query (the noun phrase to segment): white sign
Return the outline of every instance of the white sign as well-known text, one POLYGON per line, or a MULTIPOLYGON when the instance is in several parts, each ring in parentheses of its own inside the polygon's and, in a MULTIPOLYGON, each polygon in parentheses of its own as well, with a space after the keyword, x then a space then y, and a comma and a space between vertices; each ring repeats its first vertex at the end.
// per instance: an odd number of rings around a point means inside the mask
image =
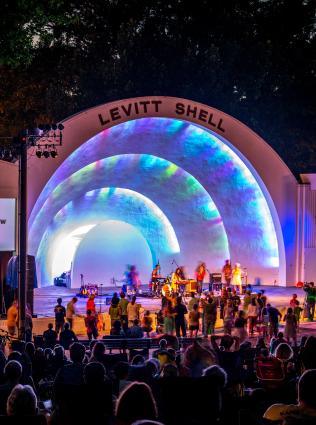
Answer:
POLYGON ((0 251, 15 251, 15 231, 16 217, 15 219, 16 211, 16 199, 2 198, 0 200, 0 251))

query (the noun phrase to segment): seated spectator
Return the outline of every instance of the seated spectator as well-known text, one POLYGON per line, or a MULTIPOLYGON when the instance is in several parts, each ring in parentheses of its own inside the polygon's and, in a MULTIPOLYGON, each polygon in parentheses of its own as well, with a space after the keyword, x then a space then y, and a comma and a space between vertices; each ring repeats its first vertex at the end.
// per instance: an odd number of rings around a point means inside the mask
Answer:
POLYGON ((277 346, 282 343, 286 343, 287 342, 284 338, 284 336, 283 332, 278 332, 277 337, 273 337, 270 342, 270 352, 273 354, 277 346))
POLYGON ((17 416, 22 417, 29 416, 33 416, 37 414, 37 398, 32 387, 26 385, 24 386, 19 384, 14 387, 9 396, 7 402, 7 416, 17 416))
POLYGON ((117 401, 115 413, 117 425, 129 425, 138 420, 142 420, 146 419, 153 420, 157 419, 157 407, 150 387, 144 383, 137 382, 133 382, 121 393, 117 401))
POLYGON ((4 369, 6 362, 6 357, 4 353, 0 347, 0 383, 1 385, 4 381, 4 369))
POLYGON ((56 343, 58 336, 57 332, 53 329, 53 324, 51 323, 48 324, 48 328, 45 332, 44 330, 43 336, 44 346, 47 348, 49 348, 53 349, 56 343))
POLYGON ((158 356, 159 352, 164 351, 166 351, 168 345, 167 340, 162 338, 159 342, 159 347, 158 349, 153 351, 152 356, 154 358, 158 358, 158 356))
POLYGON ((120 337, 126 337, 126 335, 123 329, 122 328, 122 324, 120 320, 115 320, 112 327, 110 331, 110 335, 120 337))
POLYGON ((60 345, 64 347, 65 350, 68 350, 71 344, 78 341, 78 339, 75 334, 70 328, 70 324, 65 322, 63 330, 61 332, 59 337, 59 341, 60 345))
POLYGON ((131 326, 128 330, 128 337, 133 338, 143 338, 143 332, 142 328, 139 325, 139 320, 137 319, 136 318, 133 322, 133 326, 131 326))
POLYGON ((103 364, 105 363, 105 352, 106 348, 103 342, 96 342, 96 343, 93 347, 90 359, 89 358, 89 362, 99 362, 103 364))
POLYGON ((84 384, 82 398, 87 406, 93 406, 93 409, 81 409, 79 413, 80 422, 90 424, 102 423, 106 424, 113 413, 112 402, 112 384, 110 380, 107 376, 105 367, 100 362, 89 362, 84 369, 84 384))
POLYGON ((60 345, 56 345, 54 349, 54 352, 52 360, 52 374, 54 379, 59 369, 65 365, 69 363, 65 355, 65 353, 64 348, 60 345))
POLYGON ((137 421, 132 424, 133 425, 165 425, 160 422, 149 420, 139 420, 141 421, 137 421))
POLYGON ((129 370, 129 366, 128 362, 119 361, 114 367, 113 369, 115 377, 117 381, 117 389, 115 393, 120 394, 124 388, 128 386, 131 382, 128 378, 129 370))
POLYGON ((35 389, 34 380, 33 382, 32 373, 32 365, 28 357, 25 353, 21 354, 20 352, 16 351, 12 351, 8 356, 8 361, 12 360, 16 360, 17 361, 21 364, 22 368, 22 375, 20 379, 20 383, 24 385, 29 385, 34 389, 35 389))
POLYGON ((290 345, 286 343, 280 343, 276 348, 274 352, 274 356, 281 361, 281 362, 286 363, 292 359, 294 354, 292 349, 290 345))
POLYGON ((316 369, 316 337, 312 336, 309 336, 306 340, 304 344, 301 348, 299 355, 299 361, 302 372, 303 371, 310 369, 316 369))
POLYGON ((267 349, 267 346, 264 338, 263 337, 259 337, 257 341, 255 349, 256 349, 256 355, 259 355, 260 354, 262 349, 267 349))
POLYGON ((314 390, 315 386, 316 378, 316 369, 305 371, 300 378, 298 384, 298 405, 275 404, 269 407, 264 414, 263 417, 271 421, 282 421, 285 416, 298 415, 302 414, 304 416, 310 419, 312 418, 315 424, 316 418, 316 399, 314 390))
POLYGON ((175 377, 179 376, 179 372, 177 366, 174 365, 170 363, 169 364, 165 364, 161 371, 161 378, 175 377))
POLYGON ((160 364, 157 358, 151 358, 145 361, 146 366, 150 369, 151 372, 151 376, 154 378, 158 376, 160 372, 160 364))
POLYGON ((150 331, 151 333, 153 329, 152 326, 153 320, 151 316, 150 317, 150 312, 151 311, 147 310, 144 315, 141 323, 143 332, 146 333, 148 338, 150 337, 150 331))
POLYGON ((25 353, 29 360, 33 367, 34 362, 35 352, 35 347, 34 343, 31 342, 27 342, 25 346, 25 353))
POLYGON ((153 358, 157 358, 159 362, 161 367, 168 363, 172 362, 172 355, 168 350, 168 344, 166 339, 161 339, 159 342, 159 347, 158 349, 153 351, 152 356, 153 358))
POLYGON ((222 400, 222 390, 226 387, 227 383, 227 374, 224 369, 217 365, 213 365, 206 368, 203 372, 203 376, 207 377, 211 379, 211 383, 213 387, 217 387, 219 391, 219 397, 218 402, 219 410, 223 409, 222 408, 223 401, 222 400))
POLYGON ((134 356, 131 362, 131 365, 143 365, 145 362, 145 360, 143 356, 139 354, 138 354, 134 356))
POLYGON ((213 365, 215 362, 215 356, 211 349, 201 344, 198 340, 194 340, 193 344, 188 347, 187 348, 184 354, 184 364, 190 371, 191 377, 198 377, 202 376, 203 370, 209 366, 213 365))
POLYGON ((33 368, 33 378, 36 385, 40 382, 41 379, 45 378, 45 374, 46 362, 44 352, 45 351, 41 348, 37 348, 35 351, 34 357, 34 361, 32 366, 33 368))
POLYGON ((7 400, 12 390, 19 382, 21 378, 22 374, 22 367, 19 362, 15 360, 10 360, 6 365, 4 369, 4 380, 5 380, 4 384, 0 385, 0 415, 6 415, 6 406, 7 400))
POLYGON ((57 373, 54 384, 54 387, 61 385, 79 385, 83 384, 83 373, 84 367, 83 362, 85 355, 85 349, 84 345, 83 345, 78 342, 74 342, 70 347, 70 358, 72 363, 64 365, 57 373))
POLYGON ((224 369, 219 366, 215 364, 211 366, 210 366, 203 371, 203 376, 212 377, 217 383, 220 388, 224 388, 227 384, 227 374, 224 369))

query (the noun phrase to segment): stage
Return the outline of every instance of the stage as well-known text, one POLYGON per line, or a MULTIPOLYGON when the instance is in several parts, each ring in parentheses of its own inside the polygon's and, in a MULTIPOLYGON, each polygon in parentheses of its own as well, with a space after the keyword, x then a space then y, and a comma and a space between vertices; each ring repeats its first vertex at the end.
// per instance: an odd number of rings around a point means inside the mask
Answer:
MULTIPOLYGON (((54 308, 57 298, 61 297, 65 306, 78 291, 78 289, 71 289, 51 286, 35 290, 34 303, 34 312, 38 318, 33 321, 41 321, 40 330, 45 329, 46 324, 54 319, 54 308)), ((293 293, 297 293, 299 301, 303 305, 305 295, 304 290, 293 287, 258 286, 253 286, 253 292, 264 290, 269 302, 280 310, 283 316, 285 312, 293 293)), ((115 290, 119 293, 119 288, 102 288, 104 295, 96 297, 95 301, 97 306, 97 310, 102 312, 107 319, 107 324, 106 334, 109 329, 109 319, 108 315, 109 305, 106 305, 106 298, 111 297, 115 290)), ((161 299, 157 298, 150 298, 139 295, 136 300, 142 307, 141 311, 148 310, 152 313, 158 312, 161 308, 161 299)), ((316 333, 316 322, 312 322, 302 321, 301 326, 302 333, 316 333)), ((77 310, 80 315, 84 315, 85 313, 87 298, 82 298, 78 297, 77 310)), ((83 323, 83 319, 81 317, 78 321, 78 328, 79 335, 85 335, 83 323), (82 322, 80 326, 79 320, 82 322)), ((222 321, 218 319, 216 324, 216 328, 220 333, 222 329, 222 321)), ((143 287, 144 292, 148 287, 143 287)), ((185 301, 189 301, 188 297, 185 301)), ((34 333, 40 333, 39 331, 34 333)))
MULTIPOLYGON (((61 287, 49 286, 48 287, 40 288, 34 290, 34 313, 39 317, 54 317, 53 311, 58 297, 62 297, 64 306, 79 292, 79 288, 74 288, 70 289, 61 287)), ((254 286, 252 291, 257 292, 263 289, 270 303, 278 308, 283 309, 289 305, 289 301, 293 293, 297 293, 300 302, 303 304, 305 294, 303 290, 295 287, 257 286, 254 286)), ((145 310, 149 310, 152 312, 157 312, 161 307, 161 300, 158 298, 151 298, 140 295, 137 297, 137 301, 145 310)), ((115 291, 119 292, 120 288, 107 287, 102 289, 104 295, 96 297, 95 301, 98 310, 101 309, 101 312, 108 312, 109 305, 106 305, 106 298, 111 297, 115 291)), ((87 298, 78 297, 77 309, 79 314, 85 314, 87 298)), ((145 292, 149 287, 143 286, 141 291, 145 292)), ((206 290, 206 283, 204 286, 206 290)))

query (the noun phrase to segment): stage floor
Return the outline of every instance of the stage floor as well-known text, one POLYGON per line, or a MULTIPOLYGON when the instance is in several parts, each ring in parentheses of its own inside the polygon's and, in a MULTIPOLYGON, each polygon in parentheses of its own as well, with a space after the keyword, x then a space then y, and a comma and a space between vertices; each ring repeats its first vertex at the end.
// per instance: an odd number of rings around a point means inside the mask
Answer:
MULTIPOLYGON (((53 317, 55 313, 53 313, 57 298, 61 297, 65 306, 70 300, 78 292, 78 288, 71 288, 73 289, 51 286, 49 287, 39 288, 34 290, 34 313, 38 315, 38 317, 53 317)), ((278 308, 284 308, 288 306, 293 293, 297 293, 299 301, 303 304, 305 294, 303 290, 295 287, 287 287, 257 286, 253 288, 254 293, 264 289, 269 302, 278 308)), ((141 304, 144 309, 154 312, 158 311, 161 307, 161 300, 157 298, 150 298, 139 295, 137 298, 137 302, 141 304)), ((107 312, 109 307, 106 303, 106 297, 111 297, 116 288, 103 288, 104 295, 96 297, 95 302, 98 308, 103 312, 107 312)), ((78 298, 77 309, 80 314, 85 314, 87 298, 78 298)))
MULTIPOLYGON (((34 302, 34 312, 38 318, 34 320, 35 333, 40 334, 47 328, 47 324, 54 318, 54 308, 57 298, 61 297, 65 306, 78 291, 78 289, 71 289, 51 286, 43 288, 35 289, 34 302)), ((287 287, 258 286, 253 288, 253 292, 264 290, 269 302, 280 310, 283 316, 288 306, 293 293, 297 293, 301 306, 304 301, 304 291, 295 287, 287 287)), ((140 303, 144 310, 149 310, 154 313, 161 309, 161 300, 158 298, 152 298, 137 296, 137 302, 140 303)), ((103 288, 104 295, 96 297, 95 301, 98 310, 103 313, 107 313, 110 305, 106 305, 106 297, 112 297, 115 288, 103 288)), ((316 322, 302 321, 300 327, 301 334, 312 334, 316 336, 316 322)), ((86 306, 87 298, 78 298, 77 309, 79 314, 84 315, 86 311, 86 306)), ((85 337, 84 321, 80 318, 81 325, 76 332, 83 337, 85 337)), ((217 332, 222 333, 222 320, 218 319, 216 323, 217 332)), ((283 326, 281 322, 281 331, 283 326)), ((118 287, 115 291, 119 291, 118 287)))

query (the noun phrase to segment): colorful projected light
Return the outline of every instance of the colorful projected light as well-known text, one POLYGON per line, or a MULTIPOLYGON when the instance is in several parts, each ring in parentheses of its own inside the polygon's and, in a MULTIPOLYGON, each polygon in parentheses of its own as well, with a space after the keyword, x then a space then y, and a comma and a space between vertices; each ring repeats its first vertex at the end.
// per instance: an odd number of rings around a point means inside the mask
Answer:
POLYGON ((265 282, 278 275, 279 257, 277 239, 271 212, 274 207, 270 198, 259 177, 244 158, 227 143, 207 130, 183 121, 166 118, 144 118, 117 125, 100 133, 85 143, 68 157, 47 183, 32 212, 29 224, 31 245, 29 251, 37 253, 37 262, 44 264, 44 268, 49 266, 38 247, 45 239, 44 233, 53 222, 55 215, 70 201, 83 197, 86 192, 106 187, 125 188, 143 195, 157 205, 169 220, 180 246, 179 262, 188 266, 188 271, 191 276, 197 260, 205 260, 211 270, 218 270, 227 256, 247 268, 251 279, 259 278, 265 282))

